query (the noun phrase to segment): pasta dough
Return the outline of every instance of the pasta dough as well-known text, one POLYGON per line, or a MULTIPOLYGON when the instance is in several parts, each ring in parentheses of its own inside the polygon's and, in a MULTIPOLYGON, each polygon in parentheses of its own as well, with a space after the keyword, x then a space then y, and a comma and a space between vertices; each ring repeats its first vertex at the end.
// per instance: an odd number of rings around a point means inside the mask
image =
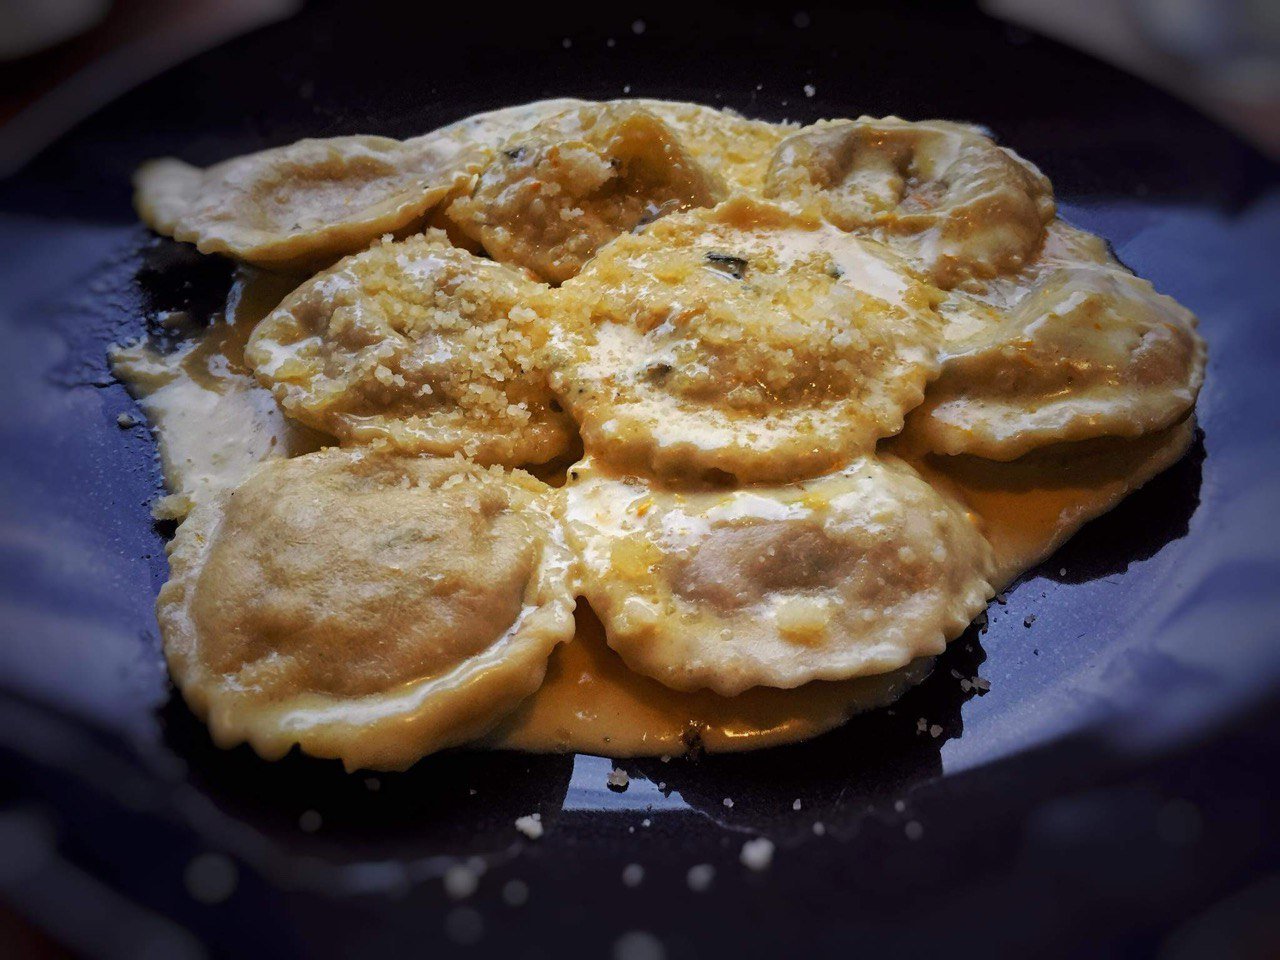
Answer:
POLYGON ((1205 355, 1193 315, 1170 298, 1157 294, 1147 282, 1116 270, 1073 266, 1049 274, 996 325, 947 358, 940 379, 932 385, 925 403, 911 418, 928 448, 947 454, 969 453, 996 460, 1011 460, 1046 444, 1110 436, 1134 437, 1171 426, 1193 406, 1203 378, 1205 355))
POLYGON ((684 148, 706 169, 716 171, 732 190, 759 196, 763 190, 765 177, 772 153, 783 139, 798 128, 794 125, 747 119, 729 110, 718 110, 701 104, 641 99, 633 102, 657 116, 675 132, 684 148))
POLYGON ((919 658, 899 670, 836 682, 818 681, 794 688, 756 687, 728 698, 708 690, 680 691, 631 670, 606 644, 603 627, 589 606, 579 605, 575 638, 553 652, 543 684, 482 741, 486 747, 542 752, 582 751, 611 757, 678 756, 692 751, 739 752, 799 742, 831 730, 855 715, 890 704, 931 674, 934 658, 919 658))
POLYGON ((453 191, 463 188, 497 143, 509 132, 581 102, 557 99, 479 115, 405 142, 368 135, 306 140, 234 158, 202 170, 171 157, 144 164, 135 175, 135 203, 142 220, 158 232, 195 244, 202 253, 218 253, 271 269, 311 269, 361 249, 378 236, 411 226, 453 191))
POLYGON ((388 439, 404 449, 442 454, 464 453, 478 461, 516 466, 547 461, 567 450, 575 433, 571 422, 551 396, 538 356, 546 336, 545 322, 535 309, 544 287, 517 271, 452 247, 443 233, 435 231, 403 241, 384 243, 345 260, 301 286, 258 326, 247 348, 247 357, 287 414, 351 443, 388 439))
POLYGON ((476 115, 404 141, 354 136, 302 142, 201 169, 161 160, 139 171, 137 207, 157 230, 273 271, 240 268, 225 315, 197 339, 167 353, 140 342, 112 355, 157 433, 170 495, 157 502, 156 515, 181 519, 158 612, 173 679, 224 747, 245 741, 270 759, 293 747, 355 767, 401 769, 426 753, 453 745, 630 756, 752 749, 811 737, 918 684, 991 595, 1188 450, 1205 357, 1193 316, 1124 271, 1102 240, 1055 219, 1052 188, 1036 168, 966 124, 859 118, 796 128, 687 102, 547 100, 476 115))
POLYGON ((549 282, 559 283, 575 275, 600 246, 621 233, 669 212, 711 204, 725 192, 721 181, 690 156, 669 128, 649 111, 626 103, 588 106, 561 114, 508 141, 484 170, 472 194, 454 201, 447 213, 463 232, 477 240, 495 260, 527 267, 549 282))
POLYGON ((341 758, 348 768, 402 769, 424 754, 480 736, 539 685, 552 647, 573 635, 573 600, 567 584, 568 560, 551 509, 549 488, 530 477, 453 459, 409 457, 381 448, 330 450, 263 464, 239 487, 200 504, 179 529, 170 554, 171 577, 157 603, 169 668, 193 710, 206 719, 216 742, 226 747, 246 740, 265 758, 281 757, 295 742, 313 756, 341 758))
POLYGON ((602 619, 609 643, 632 669, 680 690, 708 689, 729 697, 757 685, 790 688, 815 680, 836 680, 886 673, 919 657, 940 654, 947 641, 961 632, 994 592, 992 550, 965 511, 899 461, 867 457, 834 474, 799 484, 732 490, 668 492, 633 478, 611 478, 588 463, 573 467, 564 495, 569 541, 581 559, 582 592, 602 619))
POLYGON ((552 386, 580 424, 587 451, 622 467, 669 476, 730 477, 742 482, 782 481, 837 468, 901 427, 903 414, 920 402, 925 382, 935 374, 941 320, 931 308, 940 295, 905 271, 888 252, 812 219, 791 214, 775 206, 739 198, 713 209, 670 216, 605 248, 580 276, 560 289, 559 306, 564 337, 553 345, 552 386))
POLYGON ((939 121, 912 123, 893 118, 821 123, 797 133, 780 144, 772 160, 766 180, 766 195, 813 205, 841 229, 864 232, 886 242, 922 267, 939 285, 950 288, 970 277, 987 277, 1020 269, 1038 250, 1055 210, 1049 181, 1034 166, 999 147, 970 126, 939 121))
POLYGON ((383 137, 355 136, 305 141, 235 159, 201 170, 174 159, 155 160, 138 171, 136 203, 142 218, 159 232, 196 244, 200 252, 225 254, 261 266, 290 270, 317 265, 360 248, 382 233, 398 230, 420 218, 454 188, 455 182, 439 152, 427 143, 414 147, 383 137))

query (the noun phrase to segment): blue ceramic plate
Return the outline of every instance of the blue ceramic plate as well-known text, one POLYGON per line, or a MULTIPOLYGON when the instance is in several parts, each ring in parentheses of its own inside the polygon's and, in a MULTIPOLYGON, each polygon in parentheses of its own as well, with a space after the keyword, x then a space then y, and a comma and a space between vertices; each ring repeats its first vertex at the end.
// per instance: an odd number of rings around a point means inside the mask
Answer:
POLYGON ((0 188, 0 624, 0 894, 79 952, 107 957, 415 955, 607 956, 615 946, 665 955, 1090 955, 1245 955, 1262 905, 1279 902, 1280 814, 1271 798, 1280 727, 1280 497, 1280 191, 1275 167, 1186 107, 1096 62, 964 11, 927 17, 915 8, 813 14, 685 11, 601 14, 409 11, 373 0, 341 7, 322 5, 186 63, 88 120, 0 188), (628 762, 629 790, 607 790, 607 759, 463 753, 428 758, 406 774, 371 778, 297 756, 269 765, 243 749, 219 752, 167 683, 151 606, 165 575, 164 537, 147 512, 161 485, 146 425, 122 429, 115 418, 136 408, 103 362, 107 344, 139 333, 166 308, 206 315, 222 305, 230 267, 148 234, 130 211, 128 176, 141 159, 170 152, 200 164, 301 137, 366 132, 408 136, 476 111, 548 96, 614 97, 629 94, 725 104, 766 119, 890 113, 978 120, 1052 177, 1065 219, 1109 239, 1124 262, 1199 313, 1211 360, 1199 407, 1203 436, 1183 461, 1085 530, 992 609, 989 626, 957 640, 931 679, 897 704, 805 745, 735 757, 628 762), (439 878, 459 857, 484 871, 472 896, 452 900, 439 878), (758 834, 777 844, 773 867, 757 874, 738 863, 742 843, 758 834), (538 810, 546 836, 528 842, 512 821, 538 810), (715 872, 705 891, 690 890, 687 871, 705 863, 715 872), (962 688, 956 674, 990 681, 988 693, 962 688), (633 862, 645 872, 634 888, 620 878, 633 862), (944 729, 938 738, 916 732, 919 717, 944 729))

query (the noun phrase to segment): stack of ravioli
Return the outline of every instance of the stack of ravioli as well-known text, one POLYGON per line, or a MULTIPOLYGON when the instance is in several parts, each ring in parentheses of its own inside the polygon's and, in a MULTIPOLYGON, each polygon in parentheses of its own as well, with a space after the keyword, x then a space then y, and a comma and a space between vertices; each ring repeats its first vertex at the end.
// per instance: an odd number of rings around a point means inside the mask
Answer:
POLYGON ((300 749, 357 768, 402 769, 428 753, 461 744, 626 755, 754 748, 808 737, 902 694, 1003 587, 1188 449, 1206 356, 1193 315, 1120 266, 1101 241, 1057 220, 1050 183, 1037 168, 968 124, 861 118, 798 126, 757 121, 690 103, 555 100, 478 115, 405 142, 368 136, 306 141, 198 169, 173 159, 151 162, 137 174, 137 209, 156 231, 241 263, 238 293, 223 322, 171 363, 137 344, 118 351, 115 365, 153 419, 180 520, 157 609, 172 677, 221 746, 247 742, 267 759, 300 749))

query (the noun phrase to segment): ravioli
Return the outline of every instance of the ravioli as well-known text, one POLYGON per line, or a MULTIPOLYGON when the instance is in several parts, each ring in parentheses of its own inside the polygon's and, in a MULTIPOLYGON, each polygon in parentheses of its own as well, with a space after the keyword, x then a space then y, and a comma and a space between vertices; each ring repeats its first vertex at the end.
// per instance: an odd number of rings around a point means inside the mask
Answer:
POLYGON ((195 244, 202 253, 220 253, 261 266, 284 269, 314 266, 361 248, 383 233, 396 231, 419 219, 456 186, 438 151, 425 143, 415 147, 384 137, 356 136, 305 141, 230 160, 203 170, 174 159, 155 160, 138 171, 136 204, 143 219, 158 232, 195 244))
POLYGON ((516 128, 532 124, 581 101, 555 100, 479 115, 405 142, 375 135, 311 139, 234 158, 203 170, 171 157, 145 163, 135 175, 135 205, 143 221, 160 233, 195 244, 202 253, 219 253, 269 269, 311 269, 363 248, 378 236, 410 226, 456 189, 462 189, 487 156, 487 150, 516 128))
POLYGON ((936 373, 941 320, 931 308, 941 294, 912 276, 888 251, 812 219, 760 202, 738 197, 712 210, 672 215, 606 246, 578 277, 561 287, 557 304, 561 329, 551 347, 552 387, 578 421, 587 451, 624 468, 663 476, 728 477, 743 483, 785 481, 837 468, 901 427, 904 413, 920 402, 926 381, 936 373))
POLYGON ((817 736, 861 714, 890 704, 932 674, 934 658, 920 658, 895 671, 833 682, 817 681, 792 689, 759 686, 728 698, 707 690, 681 691, 633 671, 606 644, 603 627, 589 606, 581 604, 576 612, 577 630, 572 642, 558 646, 551 656, 543 685, 482 740, 484 747, 539 752, 585 752, 611 757, 671 757, 704 750, 710 753, 743 752, 794 743, 817 736))
POLYGON ((482 468, 461 459, 410 457, 382 448, 330 449, 261 465, 237 490, 200 503, 179 529, 170 551, 171 578, 159 594, 158 614, 171 673, 194 711, 206 719, 216 742, 227 747, 246 740, 265 758, 279 758, 296 743, 313 756, 341 759, 348 768, 404 769, 425 753, 479 737, 540 684, 552 647, 573 635, 573 598, 568 586, 568 559, 551 507, 551 489, 523 473, 482 468))
POLYGON ((442 232, 434 231, 402 241, 382 243, 307 281, 257 326, 245 354, 288 416, 354 444, 387 439, 405 450, 442 454, 463 453, 478 461, 516 466, 547 461, 566 451, 575 437, 573 424, 551 395, 539 358, 547 323, 535 309, 546 288, 516 270, 452 247, 442 232))
POLYGON ((918 446, 917 438, 907 433, 896 438, 885 448, 912 465, 929 483, 961 500, 981 518, 983 531, 993 548, 998 568, 994 583, 1002 590, 1059 548, 1086 523, 1108 512, 1134 491, 1181 459, 1195 441, 1196 425, 1193 415, 1170 427, 1132 439, 1111 437, 1045 446, 1012 461, 998 461, 967 455, 951 456, 932 454, 918 446))
POLYGON ((684 149, 669 127, 647 110, 626 103, 592 105, 562 113, 507 141, 481 174, 472 194, 455 200, 446 211, 462 232, 479 242, 493 259, 529 268, 548 282, 559 283, 575 275, 604 243, 640 224, 677 210, 710 205, 724 194, 720 177, 706 170, 684 149))
POLYGON ((1016 273, 980 280, 971 278, 949 292, 936 309, 945 321, 944 337, 949 349, 959 349, 961 344, 999 326, 1003 322, 1007 310, 1014 306, 1050 273, 1067 266, 1098 265, 1123 269, 1102 239, 1055 218, 1046 228, 1044 242, 1036 257, 1016 273))
POLYGON ((1205 353, 1194 315, 1168 297, 1156 293, 1148 282, 1117 270, 1079 266, 1051 272, 996 325, 947 358, 922 407, 912 415, 911 426, 930 449, 946 454, 969 453, 996 460, 1011 460, 1043 445, 1106 436, 1134 437, 1166 428, 1184 417, 1194 404, 1204 375, 1205 353))
POLYGON ((937 492, 900 460, 864 457, 837 473, 797 484, 729 490, 668 491, 634 478, 612 478, 586 462, 571 469, 564 504, 568 541, 581 559, 581 591, 603 621, 609 644, 633 670, 679 690, 707 689, 729 697, 755 686, 790 688, 816 680, 839 680, 894 671, 918 657, 936 655, 981 611, 994 591, 992 550, 964 508, 937 492))
POLYGON ((863 118, 798 125, 763 122, 700 104, 637 100, 547 100, 476 115, 405 141, 372 136, 309 140, 201 169, 163 159, 138 172, 137 208, 156 230, 242 261, 224 317, 170 354, 137 343, 112 354, 158 437, 168 488, 155 514, 180 520, 157 610, 172 678, 223 747, 247 741, 266 759, 300 749, 357 768, 402 769, 429 752, 453 746, 638 756, 753 749, 805 739, 895 699, 920 680, 993 595, 1190 448, 1206 355, 1193 315, 1124 270, 1103 241, 1056 218, 1052 188, 1037 168, 967 124, 863 118))
POLYGON ((813 206, 841 229, 861 232, 888 243, 930 275, 940 286, 951 288, 972 277, 983 278, 1016 271, 1036 255, 1055 209, 1050 183, 1036 167, 990 141, 973 127, 941 121, 913 123, 891 118, 819 123, 782 141, 773 156, 766 179, 765 195, 813 206))
POLYGON ((748 119, 728 109, 718 109, 695 103, 640 99, 632 102, 657 116, 675 132, 684 148, 706 169, 716 171, 732 190, 757 195, 761 194, 772 153, 783 139, 797 130, 797 125, 748 119))

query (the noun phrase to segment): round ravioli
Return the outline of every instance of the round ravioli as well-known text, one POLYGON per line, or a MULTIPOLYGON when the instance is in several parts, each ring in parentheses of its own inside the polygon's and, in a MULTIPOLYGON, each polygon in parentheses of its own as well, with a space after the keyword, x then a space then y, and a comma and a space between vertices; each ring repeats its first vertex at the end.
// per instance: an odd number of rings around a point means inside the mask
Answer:
POLYGON ((744 197, 715 208, 673 215, 609 244, 579 276, 556 291, 560 328, 552 341, 552 386, 579 423, 587 450, 624 468, 666 476, 731 477, 745 483, 790 480, 834 469, 901 427, 904 413, 921 401, 925 382, 935 374, 941 321, 931 308, 939 291, 915 279, 888 251, 813 219, 744 197))
POLYGON ((942 374, 930 388, 924 405, 911 416, 911 430, 929 449, 946 454, 968 453, 991 459, 1011 460, 1046 444, 1108 436, 1134 437, 1173 425, 1193 407, 1204 377, 1205 349, 1192 314, 1170 298, 1156 293, 1148 282, 1118 270, 1081 266, 1056 270, 1045 277, 995 326, 978 334, 944 361, 942 374))
POLYGON ((613 478, 586 462, 571 469, 564 501, 568 541, 580 559, 580 590, 602 619, 609 643, 632 669, 679 690, 709 689, 729 697, 755 686, 793 688, 814 680, 837 680, 890 672, 919 657, 936 655, 967 626, 992 594, 992 550, 968 514, 899 460, 864 457, 834 475, 785 486, 675 493, 634 478, 613 478))
POLYGON ((363 247, 379 235, 401 229, 419 219, 455 187, 452 144, 429 141, 410 145, 385 137, 353 136, 308 140, 232 159, 203 170, 172 158, 153 161, 141 167, 135 179, 135 203, 143 220, 158 232, 195 244, 201 252, 223 254, 267 268, 294 269, 324 264, 363 247))
POLYGON ((937 308, 945 323, 944 336, 948 351, 960 350, 966 342, 1000 326, 1005 319, 1007 310, 1019 302, 1049 274, 1063 267, 1093 265, 1123 269, 1103 239, 1055 218, 1046 228, 1044 242, 1037 256, 1016 273, 983 280, 971 279, 950 290, 937 308))
POLYGON ((332 449, 262 465, 236 489, 199 504, 179 529, 170 551, 171 578, 159 594, 158 614, 171 673, 194 711, 206 719, 216 743, 225 747, 247 740, 265 758, 279 758, 295 744, 313 756, 342 759, 347 768, 403 769, 427 753, 479 737, 538 687, 553 646, 572 636, 574 600, 568 588, 568 558, 550 502, 552 490, 524 473, 482 468, 464 460, 405 456, 382 448, 332 449))
POLYGON ((631 102, 657 116, 673 130, 689 153, 706 168, 720 174, 731 189, 759 195, 763 189, 766 174, 772 154, 782 140, 797 130, 796 125, 748 119, 728 109, 718 109, 695 103, 642 99, 631 102))
POLYGON ((1098 266, 1125 269, 1113 254, 1105 240, 1056 218, 1046 228, 1044 242, 1036 257, 1017 272, 987 279, 966 281, 956 292, 963 291, 972 297, 1000 310, 1008 310, 1020 301, 1050 274, 1064 267, 1098 266))
POLYGON ((553 398, 537 358, 545 339, 545 323, 533 307, 546 287, 515 270, 450 246, 442 233, 433 231, 403 241, 378 244, 304 283, 256 327, 245 354, 288 415, 349 442, 391 441, 405 449, 443 454, 461 452, 481 462, 515 465, 544 462, 566 451, 575 435, 572 422, 553 398))
POLYGON ((615 236, 672 211, 713 204, 725 191, 719 178, 702 167, 683 147, 669 127, 653 114, 632 104, 594 104, 564 112, 507 141, 482 173, 471 195, 455 200, 448 209, 449 217, 498 261, 527 267, 549 282, 559 283, 575 275, 596 250, 615 236))
POLYGON ((893 118, 819 123, 784 140, 775 151, 766 179, 765 195, 812 205, 841 229, 866 233, 887 243, 924 269, 937 284, 949 288, 971 277, 988 277, 1018 270, 1037 253, 1055 210, 1050 182, 1034 166, 997 145, 970 126, 939 121, 912 123, 893 118))
POLYGON ((582 102, 567 99, 543 101, 481 114, 404 142, 372 135, 313 139, 234 158, 203 170, 170 157, 143 164, 135 178, 135 204, 142 219, 157 232, 194 244, 201 252, 223 254, 270 269, 302 269, 318 267, 363 248, 380 235, 410 226, 474 175, 488 158, 488 151, 512 133, 582 102))

